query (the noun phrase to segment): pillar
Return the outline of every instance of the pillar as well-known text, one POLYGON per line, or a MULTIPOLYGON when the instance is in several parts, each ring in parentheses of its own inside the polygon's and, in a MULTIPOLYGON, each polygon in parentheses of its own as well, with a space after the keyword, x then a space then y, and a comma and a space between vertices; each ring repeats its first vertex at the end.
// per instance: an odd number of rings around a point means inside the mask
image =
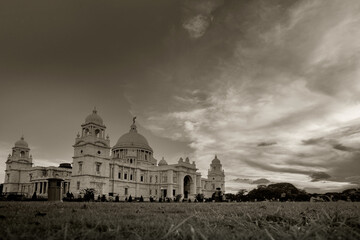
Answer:
POLYGON ((196 184, 197 186, 196 181, 196 175, 192 175, 194 176, 191 176, 192 180, 192 184, 190 186, 190 194, 194 196, 195 198, 196 194, 196 184))
POLYGON ((179 172, 178 184, 179 188, 178 187, 179 191, 179 194, 181 194, 183 198, 184 196, 184 174, 181 172, 179 172))
POLYGON ((169 198, 173 198, 174 197, 173 194, 173 170, 168 170, 167 175, 168 182, 167 191, 167 195, 169 198))

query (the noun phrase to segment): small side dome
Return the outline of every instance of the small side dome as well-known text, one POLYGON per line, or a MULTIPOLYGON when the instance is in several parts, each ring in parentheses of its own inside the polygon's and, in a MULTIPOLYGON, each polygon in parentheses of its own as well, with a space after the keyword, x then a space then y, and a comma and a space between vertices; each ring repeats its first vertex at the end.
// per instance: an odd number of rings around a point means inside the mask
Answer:
POLYGON ((159 166, 161 166, 168 165, 168 164, 164 158, 163 156, 158 165, 159 166))
POLYGON ((97 110, 95 108, 92 113, 93 114, 88 115, 85 120, 85 123, 95 123, 95 124, 103 126, 103 119, 97 114, 97 110))
POLYGON ((20 140, 19 140, 15 143, 15 147, 26 148, 28 148, 28 143, 25 141, 23 135, 20 140))
POLYGON ((218 160, 217 155, 214 156, 216 157, 212 160, 212 164, 221 164, 219 158, 218 160))

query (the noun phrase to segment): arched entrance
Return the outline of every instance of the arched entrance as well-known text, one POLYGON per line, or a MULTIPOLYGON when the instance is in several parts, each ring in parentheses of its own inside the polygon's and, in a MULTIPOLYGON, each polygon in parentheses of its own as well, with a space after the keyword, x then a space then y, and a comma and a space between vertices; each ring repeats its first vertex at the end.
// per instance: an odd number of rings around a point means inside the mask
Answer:
POLYGON ((184 198, 187 199, 189 195, 190 193, 191 195, 191 190, 192 178, 188 175, 187 174, 184 178, 184 191, 183 195, 184 193, 184 198))

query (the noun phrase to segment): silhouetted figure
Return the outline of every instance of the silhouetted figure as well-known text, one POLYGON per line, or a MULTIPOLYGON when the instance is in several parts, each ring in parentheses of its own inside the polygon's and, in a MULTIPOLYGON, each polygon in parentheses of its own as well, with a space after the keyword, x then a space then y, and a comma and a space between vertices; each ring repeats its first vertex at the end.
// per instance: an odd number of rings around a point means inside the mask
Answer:
POLYGON ((132 196, 130 194, 128 201, 128 202, 132 202, 132 196))
POLYGON ((103 202, 107 201, 106 200, 106 196, 104 195, 102 195, 101 200, 103 202))
POLYGON ((37 196, 35 191, 32 196, 32 200, 35 200, 33 201, 37 200, 37 196))
POLYGON ((221 192, 220 188, 217 188, 214 194, 213 195, 213 200, 215 200, 215 202, 222 202, 223 197, 222 190, 221 192))

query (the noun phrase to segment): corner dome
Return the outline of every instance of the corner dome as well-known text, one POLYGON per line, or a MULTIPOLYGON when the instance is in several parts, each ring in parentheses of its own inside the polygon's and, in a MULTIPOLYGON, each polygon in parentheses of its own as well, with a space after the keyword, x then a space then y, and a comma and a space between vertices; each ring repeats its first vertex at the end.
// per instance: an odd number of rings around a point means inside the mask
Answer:
POLYGON ((28 148, 28 144, 24 139, 24 137, 20 137, 22 138, 16 142, 15 143, 15 147, 26 148, 28 148))
POLYGON ((152 152, 153 151, 151 147, 149 146, 148 142, 145 137, 137 132, 137 126, 133 123, 129 132, 121 136, 114 147, 112 148, 139 148, 151 151, 152 152))
POLYGON ((85 123, 95 123, 95 124, 103 126, 103 119, 97 114, 97 110, 95 108, 92 113, 93 114, 88 115, 85 120, 85 123))
POLYGON ((214 156, 216 157, 212 160, 212 164, 221 164, 219 158, 218 160, 217 155, 214 156))
POLYGON ((163 156, 162 158, 158 164, 158 166, 168 165, 168 164, 164 158, 163 156))

